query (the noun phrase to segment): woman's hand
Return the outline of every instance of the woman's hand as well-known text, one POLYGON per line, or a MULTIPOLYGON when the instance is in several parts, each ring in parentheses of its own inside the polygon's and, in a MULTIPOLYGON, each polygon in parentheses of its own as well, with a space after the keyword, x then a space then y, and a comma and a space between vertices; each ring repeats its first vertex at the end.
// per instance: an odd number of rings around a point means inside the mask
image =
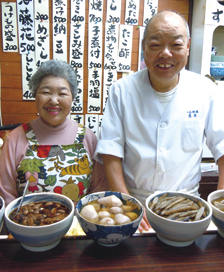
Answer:
POLYGON ((149 230, 151 227, 148 221, 145 208, 144 206, 144 211, 143 218, 140 224, 138 230, 140 231, 138 232, 148 231, 149 231, 149 230))

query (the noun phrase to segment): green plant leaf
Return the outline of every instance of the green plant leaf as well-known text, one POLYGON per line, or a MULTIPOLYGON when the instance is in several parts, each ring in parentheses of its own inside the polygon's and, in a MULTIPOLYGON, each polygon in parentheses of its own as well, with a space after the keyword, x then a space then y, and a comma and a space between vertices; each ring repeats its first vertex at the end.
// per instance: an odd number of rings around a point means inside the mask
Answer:
POLYGON ((50 175, 44 180, 46 181, 44 181, 46 185, 53 186, 56 184, 57 178, 56 180, 56 175, 50 175))
POLYGON ((38 172, 39 174, 40 170, 40 166, 41 167, 46 165, 41 162, 45 160, 36 159, 38 158, 34 158, 32 159, 26 159, 22 160, 22 161, 18 169, 18 171, 20 170, 24 174, 29 171, 29 172, 33 174, 34 172, 38 172))

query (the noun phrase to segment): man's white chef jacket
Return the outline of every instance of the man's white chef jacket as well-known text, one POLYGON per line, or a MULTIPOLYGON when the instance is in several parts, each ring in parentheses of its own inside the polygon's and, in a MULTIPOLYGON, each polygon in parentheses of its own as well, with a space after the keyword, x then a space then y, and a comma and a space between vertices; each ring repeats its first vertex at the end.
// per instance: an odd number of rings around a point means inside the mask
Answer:
POLYGON ((122 158, 124 177, 127 186, 140 190, 145 190, 152 191, 163 190, 175 191, 183 189, 191 190, 200 180, 201 176, 200 166, 205 135, 207 139, 206 142, 216 161, 224 154, 224 95, 211 80, 202 76, 183 69, 180 74, 179 84, 175 93, 167 107, 164 111, 156 96, 154 91, 151 86, 148 75, 148 70, 144 69, 129 76, 127 76, 115 82, 111 87, 103 119, 100 138, 96 149, 95 158, 101 160, 100 154, 109 154, 122 158))

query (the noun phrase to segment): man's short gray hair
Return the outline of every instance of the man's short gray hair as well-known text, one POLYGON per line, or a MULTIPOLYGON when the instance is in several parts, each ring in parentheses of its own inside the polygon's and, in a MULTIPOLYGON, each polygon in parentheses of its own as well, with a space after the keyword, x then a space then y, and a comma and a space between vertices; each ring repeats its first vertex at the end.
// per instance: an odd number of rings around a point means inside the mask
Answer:
POLYGON ((164 12, 171 12, 180 16, 184 22, 186 27, 187 37, 187 41, 189 41, 190 37, 190 33, 189 26, 186 20, 183 15, 177 12, 170 10, 164 10, 162 11, 161 11, 157 13, 152 17, 150 18, 145 27, 144 33, 143 36, 143 42, 145 41, 147 34, 148 29, 153 19, 158 15, 164 12))

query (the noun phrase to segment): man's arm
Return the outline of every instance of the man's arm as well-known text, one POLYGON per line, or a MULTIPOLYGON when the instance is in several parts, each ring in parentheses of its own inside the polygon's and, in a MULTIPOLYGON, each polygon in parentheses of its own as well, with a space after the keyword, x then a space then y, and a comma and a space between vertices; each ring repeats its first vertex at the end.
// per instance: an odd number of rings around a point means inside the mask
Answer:
POLYGON ((217 162, 219 171, 219 178, 218 185, 217 189, 220 190, 220 189, 224 189, 224 156, 223 156, 219 158, 217 162))
POLYGON ((116 191, 121 192, 126 194, 130 194, 129 193, 125 184, 125 182, 123 176, 122 163, 121 158, 111 155, 104 155, 102 153, 102 157, 105 168, 106 173, 109 184, 109 186, 112 191, 116 191))
MULTIPOLYGON (((107 177, 109 184, 110 189, 113 191, 121 192, 126 194, 130 194, 129 193, 125 184, 125 182, 123 176, 122 163, 121 158, 115 156, 102 154, 103 164, 104 162, 107 177)), ((139 231, 141 232, 144 230, 148 231, 151 226, 150 225, 147 219, 145 208, 144 209, 144 213, 143 218, 139 227, 139 231)))

